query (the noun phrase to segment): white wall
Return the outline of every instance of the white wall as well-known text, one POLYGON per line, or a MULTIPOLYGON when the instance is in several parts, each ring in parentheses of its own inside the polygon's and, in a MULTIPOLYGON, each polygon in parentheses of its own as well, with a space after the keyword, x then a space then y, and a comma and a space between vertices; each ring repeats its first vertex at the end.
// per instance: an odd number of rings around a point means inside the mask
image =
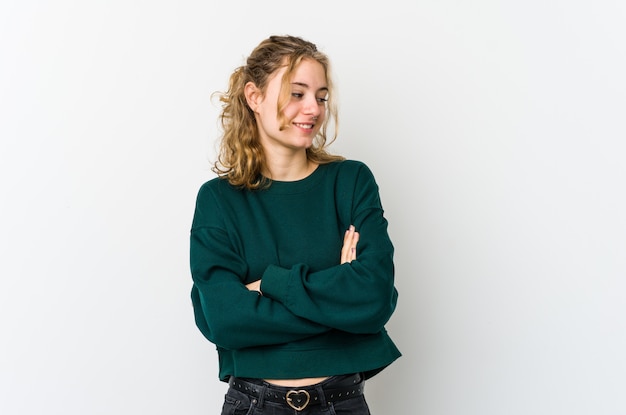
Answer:
POLYGON ((383 2, 201 1, 5 1, 0 6, 0 331, 0 414, 66 414, 218 414, 226 386, 217 380, 216 352, 194 327, 189 297, 188 234, 195 194, 200 184, 212 177, 207 167, 217 132, 216 111, 209 94, 224 87, 229 73, 266 35, 289 33, 311 39, 332 57, 341 103, 341 134, 334 150, 368 163, 377 175, 397 252, 398 309, 388 328, 405 355, 367 385, 374 414, 481 415, 625 414, 626 410, 626 281, 626 215, 625 172, 626 54, 624 50, 626 7, 622 1, 387 1, 383 2))

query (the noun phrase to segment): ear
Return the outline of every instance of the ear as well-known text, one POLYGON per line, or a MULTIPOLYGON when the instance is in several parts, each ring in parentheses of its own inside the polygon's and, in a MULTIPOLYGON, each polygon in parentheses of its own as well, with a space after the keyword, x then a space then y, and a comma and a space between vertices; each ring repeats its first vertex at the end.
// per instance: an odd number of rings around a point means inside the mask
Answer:
POLYGON ((248 82, 244 87, 244 93, 248 106, 255 112, 258 105, 262 100, 262 96, 261 92, 257 86, 252 82, 248 82))

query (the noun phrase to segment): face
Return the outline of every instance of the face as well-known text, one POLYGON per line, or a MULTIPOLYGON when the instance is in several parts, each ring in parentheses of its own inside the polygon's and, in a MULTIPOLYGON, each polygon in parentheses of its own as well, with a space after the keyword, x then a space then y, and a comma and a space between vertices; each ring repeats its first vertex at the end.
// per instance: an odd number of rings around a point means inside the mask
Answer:
MULTIPOLYGON (((282 77, 287 67, 283 67, 271 75, 264 97, 258 91, 254 94, 247 95, 249 104, 255 113, 261 141, 264 148, 270 152, 283 150, 294 151, 301 151, 310 147, 324 120, 326 111, 326 100, 328 91, 324 67, 317 61, 310 59, 303 59, 296 68, 290 83, 290 99, 284 111, 286 126, 280 131, 280 123, 277 117, 277 105, 281 84, 282 77)), ((255 88, 251 83, 248 88, 255 88)))

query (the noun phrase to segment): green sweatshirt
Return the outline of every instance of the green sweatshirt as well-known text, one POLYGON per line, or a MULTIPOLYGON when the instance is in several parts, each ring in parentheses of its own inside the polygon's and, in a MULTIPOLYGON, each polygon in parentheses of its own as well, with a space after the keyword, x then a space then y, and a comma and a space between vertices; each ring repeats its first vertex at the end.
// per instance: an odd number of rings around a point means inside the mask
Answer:
POLYGON ((216 345, 219 357, 219 379, 226 381, 229 375, 240 377, 285 379, 327 376, 363 372, 369 379, 401 355, 384 328, 394 311, 398 295, 394 285, 393 245, 389 238, 377 184, 369 168, 362 162, 348 160, 319 166, 307 179, 291 182, 273 181, 268 189, 250 191, 233 187, 224 179, 214 178, 199 189, 190 237, 190 261, 193 285, 191 294, 197 326, 207 339, 216 345), (340 265, 340 253, 345 232, 352 223, 360 234, 356 260, 340 265), (263 295, 249 290, 244 285, 259 279, 263 295))

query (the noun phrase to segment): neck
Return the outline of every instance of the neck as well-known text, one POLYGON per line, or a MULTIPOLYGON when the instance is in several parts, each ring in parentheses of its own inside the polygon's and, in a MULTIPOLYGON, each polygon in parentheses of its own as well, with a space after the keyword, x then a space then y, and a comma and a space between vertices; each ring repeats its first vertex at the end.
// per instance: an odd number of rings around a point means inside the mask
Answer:
POLYGON ((268 171, 263 173, 272 180, 281 181, 295 181, 303 179, 310 175, 314 171, 318 164, 309 161, 305 152, 301 152, 297 156, 291 157, 268 157, 267 162, 268 171))

